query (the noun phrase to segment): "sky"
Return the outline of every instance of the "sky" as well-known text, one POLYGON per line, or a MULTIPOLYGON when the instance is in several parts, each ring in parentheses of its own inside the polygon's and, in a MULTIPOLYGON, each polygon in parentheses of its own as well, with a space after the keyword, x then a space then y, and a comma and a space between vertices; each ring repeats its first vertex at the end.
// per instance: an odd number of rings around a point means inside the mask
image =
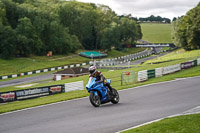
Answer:
POLYGON ((179 17, 186 14, 189 10, 197 6, 197 5, 200 1, 200 0, 77 0, 77 1, 89 3, 103 4, 108 6, 119 15, 126 15, 131 14, 133 18, 134 17, 138 17, 136 18, 143 17, 148 17, 151 15, 164 17, 168 18, 172 20, 174 16, 175 17, 179 17))

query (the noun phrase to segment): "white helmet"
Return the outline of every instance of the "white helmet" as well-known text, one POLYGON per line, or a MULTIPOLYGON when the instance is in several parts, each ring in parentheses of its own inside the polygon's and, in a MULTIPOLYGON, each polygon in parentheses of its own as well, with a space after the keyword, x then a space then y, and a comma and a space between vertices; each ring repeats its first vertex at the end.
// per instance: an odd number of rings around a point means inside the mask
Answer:
POLYGON ((90 74, 92 75, 96 73, 96 67, 94 66, 90 66, 89 69, 90 74))

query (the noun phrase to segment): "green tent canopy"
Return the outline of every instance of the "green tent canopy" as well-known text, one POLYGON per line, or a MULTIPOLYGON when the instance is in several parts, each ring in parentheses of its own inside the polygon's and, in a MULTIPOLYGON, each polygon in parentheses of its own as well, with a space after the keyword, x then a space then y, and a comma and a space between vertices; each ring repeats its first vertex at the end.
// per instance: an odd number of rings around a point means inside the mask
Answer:
POLYGON ((86 52, 81 52, 80 55, 81 56, 92 59, 102 58, 107 57, 107 54, 103 54, 95 51, 90 51, 86 52))

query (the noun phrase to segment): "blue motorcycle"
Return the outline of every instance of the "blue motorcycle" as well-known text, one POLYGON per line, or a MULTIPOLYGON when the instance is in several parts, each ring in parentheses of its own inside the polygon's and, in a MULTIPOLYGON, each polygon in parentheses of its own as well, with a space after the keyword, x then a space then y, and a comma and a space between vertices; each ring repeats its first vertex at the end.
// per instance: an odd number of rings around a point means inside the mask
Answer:
MULTIPOLYGON (((119 101, 119 95, 117 91, 113 87, 113 94, 111 94, 110 90, 103 85, 103 83, 100 83, 96 82, 96 78, 92 77, 90 77, 88 82, 86 86, 86 88, 90 94, 89 97, 91 103, 94 107, 98 107, 102 104, 106 103, 111 102, 114 104, 117 104, 119 101)), ((106 80, 108 81, 106 82, 111 83, 111 80, 109 79, 106 80)))

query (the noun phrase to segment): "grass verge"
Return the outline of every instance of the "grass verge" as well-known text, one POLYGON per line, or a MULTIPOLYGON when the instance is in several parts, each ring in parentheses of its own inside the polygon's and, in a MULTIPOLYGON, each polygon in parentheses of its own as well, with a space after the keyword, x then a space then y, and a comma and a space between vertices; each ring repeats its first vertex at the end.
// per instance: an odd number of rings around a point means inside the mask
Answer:
POLYGON ((200 130, 200 114, 191 114, 193 115, 176 116, 178 117, 168 118, 164 119, 158 122, 157 122, 150 124, 126 131, 122 132, 125 133, 198 133, 200 130))
MULTIPOLYGON (((3 113, 16 110, 32 107, 33 107, 41 105, 53 103, 61 101, 64 101, 77 98, 84 97, 88 96, 89 95, 87 91, 85 90, 81 91, 76 91, 65 93, 49 96, 43 97, 27 100, 13 102, 9 102, 5 104, 0 104, 0 113, 3 113)), ((112 86, 116 86, 115 88, 119 90, 124 89, 130 88, 134 87, 148 84, 155 83, 159 82, 172 80, 176 78, 181 78, 200 75, 200 66, 198 66, 182 71, 169 75, 157 78, 154 78, 149 80, 145 82, 137 83, 133 84, 129 84, 121 86, 117 83, 113 82, 112 86)), ((85 85, 87 83, 88 77, 87 75, 83 76, 77 78, 79 79, 73 78, 69 80, 68 80, 56 82, 56 84, 64 83, 67 82, 71 82, 76 81, 83 80, 85 85)), ((49 83, 45 83, 41 86, 49 85, 49 83)), ((40 86, 42 85, 37 85, 34 87, 40 86)), ((111 74, 110 72, 109 74, 111 74)))
MULTIPOLYGON (((178 54, 176 57, 177 60, 173 60, 172 62, 166 62, 158 64, 151 64, 145 63, 136 67, 128 69, 122 70, 108 71, 110 70, 101 70, 106 78, 110 78, 112 81, 112 86, 118 90, 130 88, 143 85, 160 82, 165 81, 173 80, 177 78, 182 78, 195 76, 199 76, 200 74, 200 66, 197 66, 186 70, 182 70, 179 72, 171 74, 161 77, 157 78, 153 78, 145 82, 135 83, 123 84, 125 85, 121 86, 121 80, 120 82, 121 77, 121 73, 125 71, 134 71, 136 72, 142 70, 148 69, 152 69, 165 66, 176 64, 179 62, 181 62, 185 61, 185 58, 181 58, 183 57, 183 55, 187 56, 191 59, 192 58, 197 58, 199 51, 198 49, 198 51, 184 52, 177 51, 174 53, 178 54)), ((22 109, 41 105, 57 102, 62 101, 88 96, 88 92, 85 90, 81 91, 77 91, 59 94, 56 95, 43 97, 34 99, 21 101, 11 102, 4 104, 0 104, 0 113, 8 112, 10 111, 22 109)), ((84 75, 86 76, 81 76, 76 78, 72 78, 59 81, 57 81, 46 83, 36 84, 36 85, 32 87, 50 86, 49 85, 61 84, 78 81, 83 81, 85 86, 88 80, 88 75, 84 75)), ((22 88, 16 88, 15 86, 11 86, 9 87, 2 88, 1 87, 0 92, 12 91, 16 90, 20 90, 22 88)), ((171 57, 166 59, 170 60, 175 57, 174 56, 172 52, 171 54, 167 55, 171 57)))
POLYGON ((141 23, 142 34, 143 34, 142 40, 143 40, 153 43, 172 43, 171 34, 171 24, 166 24, 150 23, 141 23))
MULTIPOLYGON (((63 56, 59 55, 51 57, 41 56, 34 56, 27 58, 15 58, 7 60, 1 59, 0 60, 0 76, 4 75, 8 75, 20 73, 25 72, 47 68, 61 66, 67 65, 76 64, 82 63, 90 61, 90 59, 79 56, 76 54, 77 55, 73 55, 63 56)), ((125 49, 125 52, 123 51, 112 50, 108 52, 108 57, 106 58, 110 58, 122 56, 130 54, 139 52, 144 50, 144 48, 132 48, 128 49, 125 49)))

